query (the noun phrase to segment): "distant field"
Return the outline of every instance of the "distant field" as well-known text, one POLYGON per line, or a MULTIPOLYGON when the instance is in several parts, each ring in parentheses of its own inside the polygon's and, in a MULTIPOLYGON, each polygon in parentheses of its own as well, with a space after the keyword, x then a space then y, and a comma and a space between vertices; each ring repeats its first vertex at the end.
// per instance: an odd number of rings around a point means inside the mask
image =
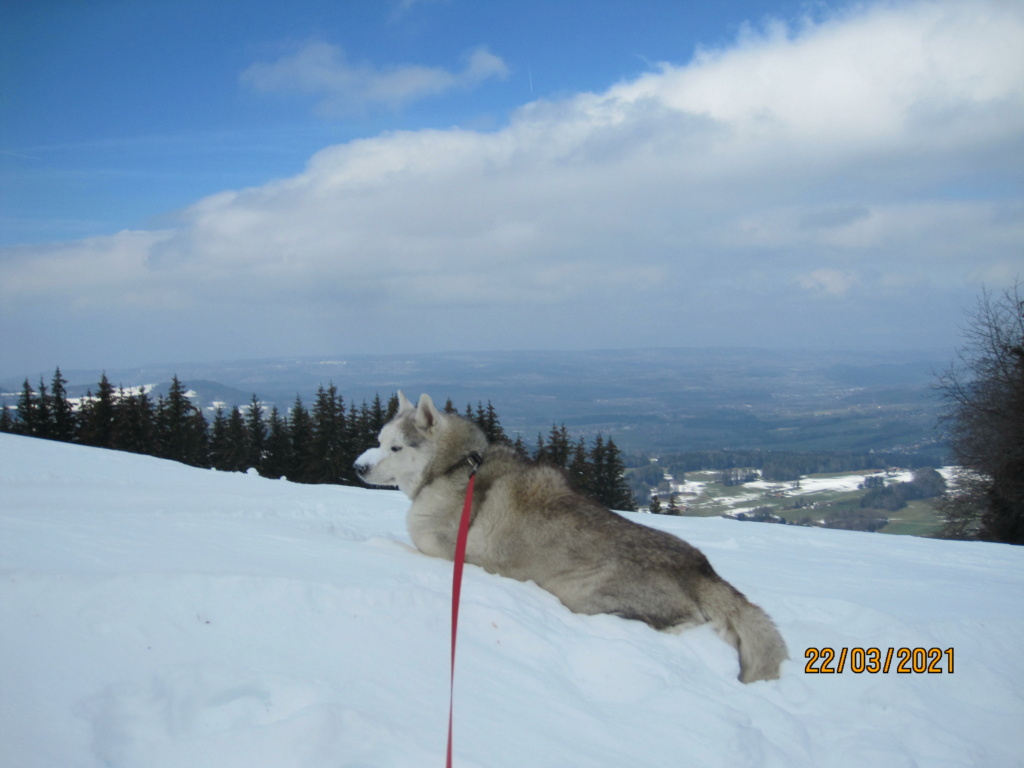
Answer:
POLYGON ((907 507, 890 514, 890 523, 880 532, 907 535, 928 536, 936 533, 941 526, 941 521, 934 507, 927 501, 914 501, 909 503, 907 507))
MULTIPOLYGON (((866 472, 855 472, 804 476, 797 482, 772 483, 757 481, 735 486, 726 486, 716 482, 719 472, 688 472, 685 483, 675 485, 677 502, 685 516, 737 516, 742 513, 749 515, 765 508, 792 524, 808 518, 815 526, 834 519, 845 510, 860 510, 860 501, 866 492, 861 488, 866 472)), ((937 532, 941 525, 939 514, 928 501, 913 501, 905 508, 892 512, 879 511, 880 516, 888 517, 889 521, 879 532, 902 535, 927 536, 937 532)), ((887 483, 905 482, 910 479, 910 472, 887 476, 887 483)), ((667 504, 667 495, 663 494, 662 505, 667 504)))

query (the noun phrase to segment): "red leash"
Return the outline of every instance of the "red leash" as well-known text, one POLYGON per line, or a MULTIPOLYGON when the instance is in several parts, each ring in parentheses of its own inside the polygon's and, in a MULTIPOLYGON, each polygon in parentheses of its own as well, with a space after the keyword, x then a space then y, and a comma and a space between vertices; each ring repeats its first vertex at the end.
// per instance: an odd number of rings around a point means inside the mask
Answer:
POLYGON ((459 525, 454 560, 452 599, 451 656, 450 701, 446 768, 451 768, 452 764, 453 705, 456 643, 460 600, 462 577, 468 533, 470 525, 476 471, 482 460, 479 455, 475 454, 467 458, 471 466, 471 472, 468 483, 464 505, 459 525))

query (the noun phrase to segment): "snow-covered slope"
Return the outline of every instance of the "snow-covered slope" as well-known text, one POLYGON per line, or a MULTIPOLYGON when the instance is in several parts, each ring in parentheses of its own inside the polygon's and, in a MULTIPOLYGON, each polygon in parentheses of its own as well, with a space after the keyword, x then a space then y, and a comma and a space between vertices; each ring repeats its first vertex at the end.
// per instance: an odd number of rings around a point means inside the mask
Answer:
MULTIPOLYGON (((443 766, 448 688, 450 564, 411 551, 404 524, 405 498, 394 492, 303 485, 189 468, 151 458, 0 435, 0 765, 22 768, 131 767, 231 768, 443 766)), ((642 516, 641 520, 677 533, 702 549, 721 573, 774 616, 793 654, 779 682, 739 684, 735 654, 707 628, 666 636, 633 621, 573 615, 538 588, 466 567, 456 689, 455 765, 518 768, 552 766, 814 766, 1024 766, 1024 659, 1024 548, 699 519, 642 516), (807 673, 806 648, 954 648, 953 672, 944 653, 932 673, 880 672, 844 673, 807 673)))

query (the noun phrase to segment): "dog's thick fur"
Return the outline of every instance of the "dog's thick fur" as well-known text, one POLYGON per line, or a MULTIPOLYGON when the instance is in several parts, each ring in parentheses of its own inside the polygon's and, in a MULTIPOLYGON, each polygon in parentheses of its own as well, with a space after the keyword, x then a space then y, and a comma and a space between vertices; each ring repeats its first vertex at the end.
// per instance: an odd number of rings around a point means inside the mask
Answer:
POLYGON ((739 651, 740 679, 743 683, 778 678, 788 650, 769 616, 718 575, 700 551, 677 537, 633 522, 572 490, 562 470, 532 462, 506 445, 489 445, 482 431, 468 419, 439 411, 427 394, 414 406, 399 392, 400 411, 379 433, 380 446, 367 451, 355 462, 358 475, 369 484, 399 487, 412 501, 407 523, 413 543, 425 554, 453 560, 458 525, 474 454, 484 458, 477 474, 466 560, 491 572, 524 581, 531 580, 558 597, 570 610, 583 614, 607 613, 642 621, 659 630, 677 631, 708 621, 739 651))

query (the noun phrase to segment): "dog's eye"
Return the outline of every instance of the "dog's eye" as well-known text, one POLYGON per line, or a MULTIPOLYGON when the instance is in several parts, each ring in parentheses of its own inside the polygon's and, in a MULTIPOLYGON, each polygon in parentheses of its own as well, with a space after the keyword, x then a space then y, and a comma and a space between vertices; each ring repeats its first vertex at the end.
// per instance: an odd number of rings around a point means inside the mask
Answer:
POLYGON ((392 452, 398 452, 402 450, 402 446, 392 446, 391 449, 392 452))

